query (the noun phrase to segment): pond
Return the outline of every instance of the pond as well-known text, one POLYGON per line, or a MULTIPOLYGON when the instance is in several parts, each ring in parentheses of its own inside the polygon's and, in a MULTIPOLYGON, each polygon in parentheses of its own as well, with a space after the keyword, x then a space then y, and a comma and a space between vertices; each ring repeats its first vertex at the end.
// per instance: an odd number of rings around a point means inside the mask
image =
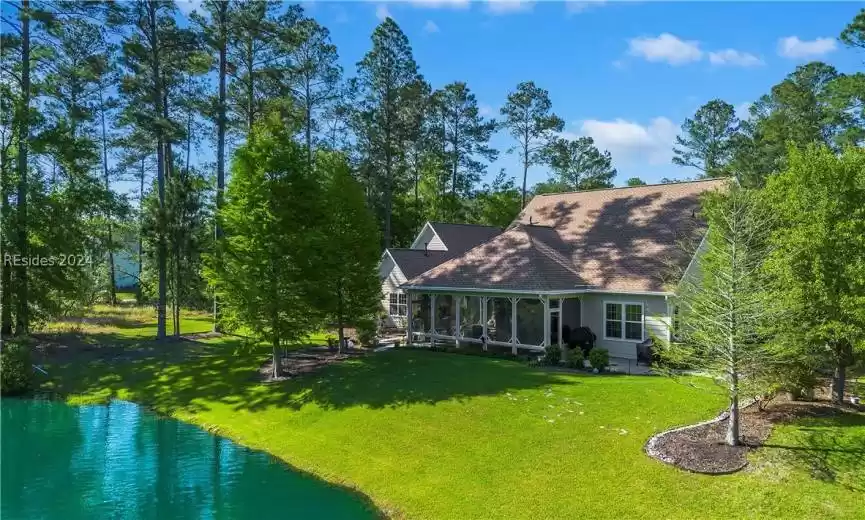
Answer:
POLYGON ((360 519, 377 517, 375 512, 357 495, 294 471, 264 453, 253 451, 190 425, 155 415, 132 403, 116 400, 107 405, 73 407, 57 401, 2 398, 2 468, 0 514, 3 520, 44 518, 69 520, 89 518, 136 519, 201 519, 292 518, 360 519))

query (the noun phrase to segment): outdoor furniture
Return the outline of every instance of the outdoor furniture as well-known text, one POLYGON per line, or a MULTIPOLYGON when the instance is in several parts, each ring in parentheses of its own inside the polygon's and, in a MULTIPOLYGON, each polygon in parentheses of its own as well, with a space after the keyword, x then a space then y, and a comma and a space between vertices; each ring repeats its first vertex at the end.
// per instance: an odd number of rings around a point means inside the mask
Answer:
POLYGON ((586 357, 589 351, 593 348, 597 337, 588 327, 579 327, 570 332, 570 340, 569 344, 573 344, 581 348, 581 349, 586 357))
POLYGON ((653 357, 653 348, 654 342, 651 337, 636 345, 637 355, 637 362, 640 363, 651 364, 653 357))

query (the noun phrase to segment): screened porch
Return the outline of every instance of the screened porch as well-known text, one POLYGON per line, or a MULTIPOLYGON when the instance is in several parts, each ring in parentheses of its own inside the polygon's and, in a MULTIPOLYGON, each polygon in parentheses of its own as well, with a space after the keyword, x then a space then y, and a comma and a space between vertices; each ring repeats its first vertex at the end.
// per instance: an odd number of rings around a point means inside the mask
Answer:
POLYGON ((408 343, 452 343, 458 347, 462 344, 479 344, 485 349, 489 345, 509 347, 515 355, 518 349, 541 351, 548 345, 555 344, 563 347, 563 339, 567 339, 569 331, 581 325, 581 303, 578 295, 490 294, 466 294, 422 292, 408 291, 408 319, 406 334, 408 343))

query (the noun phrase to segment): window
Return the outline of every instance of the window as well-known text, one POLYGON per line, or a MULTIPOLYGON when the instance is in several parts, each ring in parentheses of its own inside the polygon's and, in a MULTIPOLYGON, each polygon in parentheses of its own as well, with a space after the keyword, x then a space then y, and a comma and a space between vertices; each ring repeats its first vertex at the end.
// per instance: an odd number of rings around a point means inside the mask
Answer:
POLYGON ((621 339, 639 341, 643 341, 643 305, 631 303, 605 303, 605 338, 612 339, 621 339))
POLYGON ((389 293, 389 314, 392 316, 405 317, 407 314, 407 298, 405 293, 389 293))

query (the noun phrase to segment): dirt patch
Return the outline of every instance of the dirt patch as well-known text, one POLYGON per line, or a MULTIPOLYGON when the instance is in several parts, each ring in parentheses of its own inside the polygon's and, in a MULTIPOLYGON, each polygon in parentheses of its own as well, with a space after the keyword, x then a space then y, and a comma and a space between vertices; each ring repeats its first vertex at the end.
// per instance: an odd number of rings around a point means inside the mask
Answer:
POLYGON ((320 369, 331 364, 365 356, 371 353, 364 349, 345 349, 340 353, 327 347, 310 347, 302 349, 291 351, 281 357, 282 376, 278 378, 273 378, 273 361, 272 356, 260 366, 258 373, 258 379, 263 382, 276 382, 291 379, 320 369))
POLYGON ((761 410, 755 405, 742 410, 740 414, 740 430, 742 446, 730 446, 725 443, 726 430, 728 425, 728 418, 666 432, 654 437, 647 443, 646 450, 650 456, 689 471, 708 474, 727 474, 741 470, 748 464, 747 457, 749 451, 760 447, 769 437, 775 424, 784 423, 803 417, 826 417, 843 413, 848 409, 853 410, 852 406, 839 407, 826 402, 800 402, 780 399, 761 410))

